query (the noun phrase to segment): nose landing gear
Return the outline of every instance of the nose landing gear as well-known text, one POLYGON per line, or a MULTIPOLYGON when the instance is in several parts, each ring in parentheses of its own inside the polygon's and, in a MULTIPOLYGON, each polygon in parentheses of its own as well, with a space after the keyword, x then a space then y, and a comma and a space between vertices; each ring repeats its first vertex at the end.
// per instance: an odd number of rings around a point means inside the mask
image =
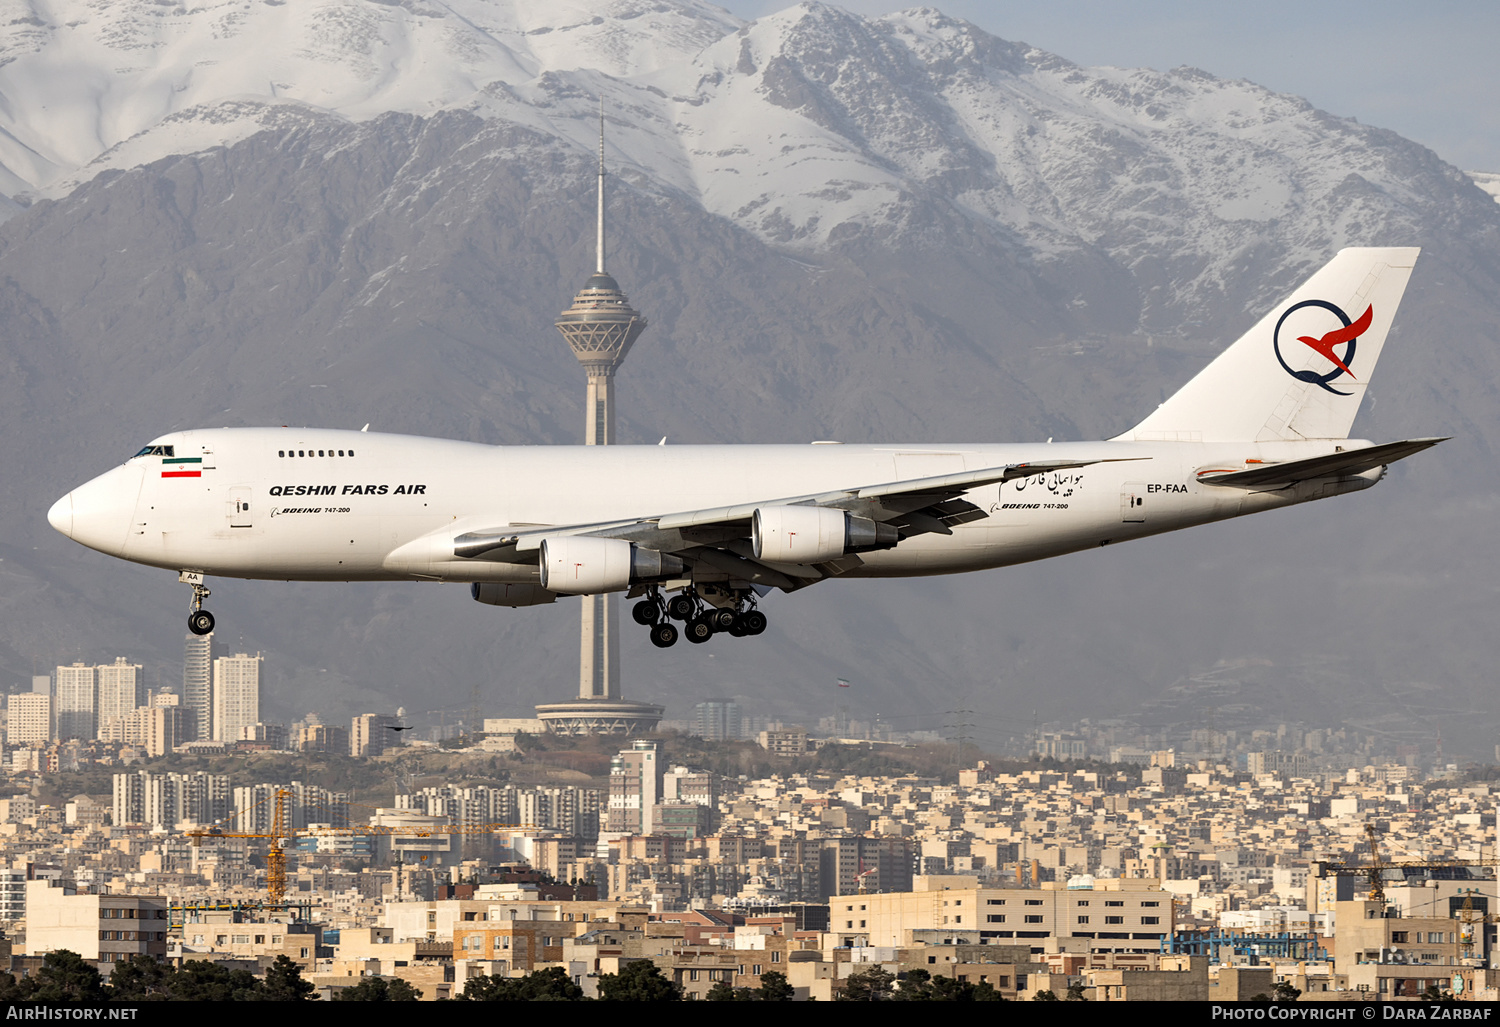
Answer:
POLYGON ((202 609, 203 600, 211 595, 211 591, 203 584, 203 575, 198 572, 185 571, 180 573, 179 580, 190 585, 193 591, 188 626, 190 633, 201 636, 211 633, 215 626, 215 618, 209 611, 202 609))

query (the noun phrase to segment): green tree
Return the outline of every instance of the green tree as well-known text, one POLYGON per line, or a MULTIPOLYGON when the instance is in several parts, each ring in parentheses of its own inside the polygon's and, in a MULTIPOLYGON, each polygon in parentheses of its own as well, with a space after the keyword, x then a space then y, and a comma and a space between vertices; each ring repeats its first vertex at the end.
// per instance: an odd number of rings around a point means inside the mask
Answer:
POLYGON ((985 980, 974 987, 973 1000, 977 1002, 1004 1001, 1003 995, 985 980))
POLYGON ((790 985, 785 974, 777 971, 769 971, 761 975, 758 996, 761 1001, 792 1001, 795 995, 795 988, 790 985))
POLYGON ((264 998, 264 985, 248 970, 231 970, 221 964, 206 960, 185 961, 178 970, 167 979, 167 990, 171 1000, 197 1002, 227 1002, 254 1001, 264 998))
POLYGON ((1038 990, 1033 997, 1033 1001, 1041 1001, 1052 1002, 1059 1001, 1054 992, 1050 990, 1038 990))
POLYGON ((845 980, 845 987, 838 997, 838 1001, 884 1001, 892 999, 895 979, 894 975, 877 965, 865 970, 850 974, 845 980))
POLYGON ((682 998, 681 987, 664 977, 654 963, 643 958, 627 964, 616 974, 601 975, 598 980, 599 997, 606 1001, 677 1001, 682 998))
POLYGON ((420 999, 422 992, 403 980, 396 978, 388 980, 382 976, 364 977, 359 984, 338 991, 334 995, 335 1001, 362 1002, 409 1001, 416 1001, 420 999))
POLYGON ((148 955, 138 954, 114 968, 108 983, 111 998, 116 1001, 164 1001, 170 997, 170 984, 174 971, 148 955))
POLYGON ((966 981, 960 981, 953 977, 943 976, 938 976, 931 979, 930 984, 932 999, 936 1001, 956 1001, 973 1002, 976 997, 976 986, 966 981))
POLYGON ((898 989, 891 998, 902 1001, 928 1001, 935 1000, 935 996, 931 973, 925 969, 917 968, 908 971, 901 975, 898 989))
POLYGON ((1000 997, 988 983, 980 986, 948 976, 933 976, 928 971, 919 968, 905 972, 900 989, 893 997, 898 1001, 932 1001, 955 1002, 993 1001, 1000 997))
POLYGON ((1300 997, 1301 991, 1293 986, 1289 982, 1283 981, 1276 984, 1273 995, 1273 1000, 1277 1002, 1294 1002, 1300 997))
POLYGON ((266 973, 263 987, 265 998, 271 1001, 307 1001, 316 999, 316 986, 303 978, 300 964, 283 954, 278 956, 266 973))
POLYGON ((70 950, 57 950, 46 954, 41 967, 34 975, 21 983, 20 987, 27 1000, 41 1002, 102 1004, 109 997, 97 967, 70 950))
POLYGON ((479 975, 466 982, 464 991, 458 1000, 465 1001, 579 1001, 585 998, 583 991, 562 967, 551 967, 517 978, 479 975))
POLYGON ((1074 984, 1069 986, 1065 997, 1065 1001, 1089 1001, 1084 993, 1085 990, 1083 984, 1074 984))
POLYGON ((901 987, 894 996, 906 1002, 923 1002, 928 999, 932 999, 932 983, 933 975, 925 970, 917 969, 908 971, 900 976, 901 987))

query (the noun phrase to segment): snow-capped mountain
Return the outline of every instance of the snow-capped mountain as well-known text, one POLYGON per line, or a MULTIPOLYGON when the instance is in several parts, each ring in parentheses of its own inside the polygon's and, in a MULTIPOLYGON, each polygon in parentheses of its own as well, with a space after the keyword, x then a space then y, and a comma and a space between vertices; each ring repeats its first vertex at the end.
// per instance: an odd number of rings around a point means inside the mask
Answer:
POLYGON ((77 172, 108 154, 101 166, 127 166, 199 147, 234 143, 275 120, 274 107, 298 107, 360 121, 392 111, 421 114, 503 101, 509 89, 532 87, 547 75, 583 69, 623 79, 686 60, 739 25, 723 11, 706 4, 619 0, 604 4, 575 0, 449 0, 386 2, 367 0, 215 0, 188 2, 149 0, 6 0, 0 7, 0 132, 6 191, 56 188, 76 181, 77 172))
MULTIPOLYGON (((1306 273, 1344 244, 1421 245, 1426 249, 1357 430, 1376 438, 1458 434, 1365 496, 1023 569, 950 581, 829 585, 767 604, 779 645, 732 644, 662 654, 626 636, 626 694, 674 703, 738 691, 752 710, 791 719, 825 713, 809 680, 856 679, 874 709, 915 713, 964 695, 983 713, 1027 701, 1047 715, 1118 712, 1224 659, 1273 669, 1245 690, 1318 716, 1340 716, 1350 689, 1368 689, 1361 710, 1413 731, 1407 695, 1430 688, 1478 735, 1491 729, 1483 684, 1500 648, 1482 622, 1499 555, 1472 541, 1488 537, 1500 420, 1500 205, 1424 147, 1257 87, 1186 68, 1165 72, 1086 68, 925 9, 873 20, 810 3, 744 25, 713 6, 679 0, 229 0, 199 3, 0 0, 0 162, 17 211, 0 229, 0 427, 8 442, 0 491, 0 667, 23 677, 33 666, 133 653, 165 684, 179 671, 183 594, 169 576, 90 555, 50 531, 43 516, 53 498, 161 431, 196 424, 310 423, 429 433, 508 443, 576 441, 582 374, 549 325, 591 265, 592 168, 603 96, 611 184, 612 270, 652 324, 619 376, 622 434, 636 442, 1096 438, 1128 427, 1306 273)), ((569 690, 577 623, 565 610, 493 611, 454 589, 231 583, 214 588, 223 633, 272 654, 269 708, 282 716, 405 703, 417 681, 438 700, 481 680, 510 711, 569 690)))
POLYGON ((503 0, 322 0, 308 3, 8 0, 12 16, 0 35, 0 189, 57 197, 103 169, 133 167, 323 116, 362 122, 392 112, 426 115, 457 109, 555 136, 581 153, 594 148, 598 99, 608 109, 610 162, 780 246, 816 250, 860 234, 919 242, 929 229, 917 197, 932 197, 957 213, 1017 234, 1039 258, 1095 247, 1151 285, 1141 328, 1169 332, 1184 309, 1234 291, 1245 259, 1266 244, 1292 278, 1316 266, 1356 227, 1416 230, 1433 195, 1462 190, 1468 179, 1420 147, 1243 81, 1223 81, 1201 71, 1087 69, 924 8, 872 21, 822 4, 805 3, 747 25, 697 0, 503 0))

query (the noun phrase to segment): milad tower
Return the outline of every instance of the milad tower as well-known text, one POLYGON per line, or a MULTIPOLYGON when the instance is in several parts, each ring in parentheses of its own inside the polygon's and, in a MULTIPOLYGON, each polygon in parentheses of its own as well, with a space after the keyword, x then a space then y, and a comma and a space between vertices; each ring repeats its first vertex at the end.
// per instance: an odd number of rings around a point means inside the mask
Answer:
MULTIPOLYGON (((633 308, 605 265, 605 183, 603 114, 601 102, 597 184, 596 269, 555 322, 587 375, 585 445, 609 445, 615 443, 614 380, 616 371, 649 322, 633 308)), ((619 680, 617 605, 612 594, 582 596, 579 697, 576 701, 539 705, 536 711, 553 732, 569 734, 635 734, 653 730, 665 710, 660 706, 625 701, 620 697, 619 680)))

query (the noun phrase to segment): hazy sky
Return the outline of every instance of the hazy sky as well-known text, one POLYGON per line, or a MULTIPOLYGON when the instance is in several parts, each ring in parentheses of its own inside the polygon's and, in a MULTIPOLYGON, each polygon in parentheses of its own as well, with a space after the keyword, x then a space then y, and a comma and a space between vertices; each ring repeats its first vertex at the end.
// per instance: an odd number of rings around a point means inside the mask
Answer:
MULTIPOLYGON (((1030 43, 1080 64, 1165 69, 1188 64, 1225 78, 1245 78, 1275 90, 1300 95, 1329 112, 1393 130, 1428 147, 1465 170, 1500 170, 1500 5, 1489 0, 1432 0, 1426 1, 1262 0, 1256 3, 1206 3, 1201 0, 1060 0, 1023 4, 976 0, 928 0, 927 5, 970 21, 1003 38, 1030 43)), ((740 17, 753 18, 790 6, 787 0, 717 0, 740 17)), ((892 0, 849 0, 838 5, 871 16, 919 5, 892 0)))

